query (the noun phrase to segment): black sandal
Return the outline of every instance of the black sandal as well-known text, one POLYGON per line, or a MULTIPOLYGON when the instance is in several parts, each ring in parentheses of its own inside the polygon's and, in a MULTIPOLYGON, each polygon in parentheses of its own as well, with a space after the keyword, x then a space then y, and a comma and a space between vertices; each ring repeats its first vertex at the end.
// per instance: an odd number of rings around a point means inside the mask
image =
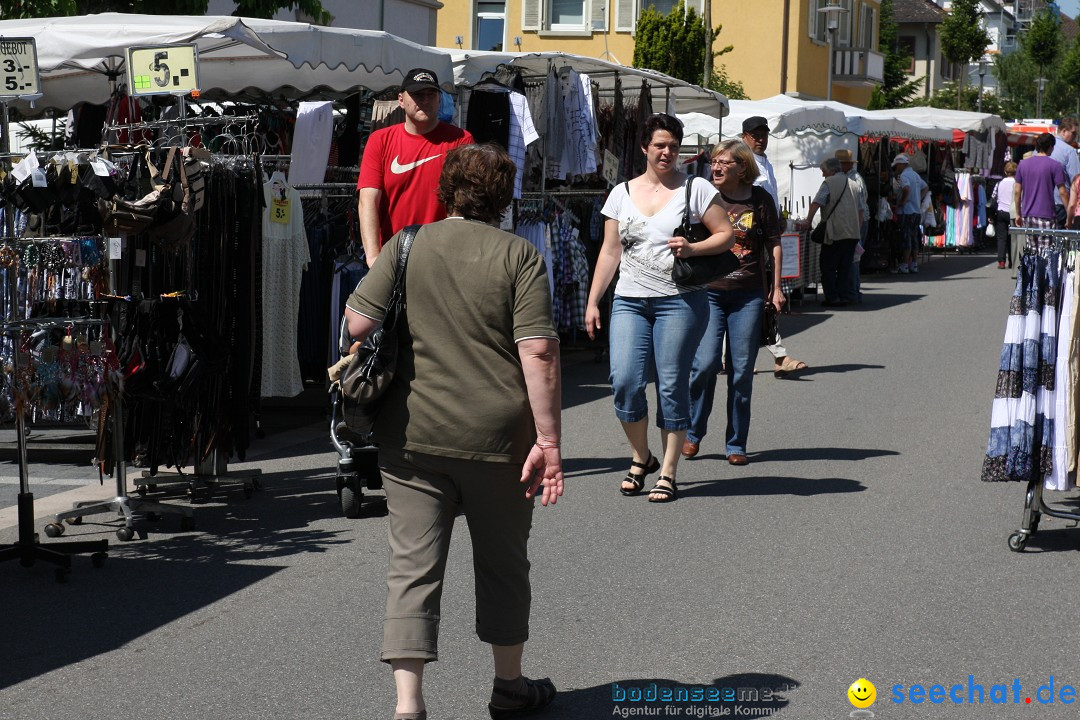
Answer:
POLYGON ((660 469, 661 465, 659 460, 655 456, 650 453, 650 459, 647 463, 631 462, 632 467, 642 469, 646 472, 639 473, 628 472, 626 476, 622 482, 632 483, 633 487, 629 488, 620 487, 620 492, 626 496, 633 496, 639 494, 643 488, 646 476, 660 469))
POLYGON ((676 480, 671 477, 661 475, 658 479, 656 484, 649 491, 649 502, 660 503, 673 502, 677 497, 677 487, 676 480), (667 483, 670 487, 663 486, 659 483, 667 483), (653 497, 653 495, 658 495, 661 497, 653 497))
POLYGON ((516 717, 532 713, 542 709, 551 703, 557 694, 556 688, 549 678, 535 680, 522 676, 524 683, 524 692, 513 691, 493 686, 492 697, 493 702, 489 702, 489 712, 493 720, 516 717), (494 700, 498 697, 515 704, 511 705, 495 705, 494 700))

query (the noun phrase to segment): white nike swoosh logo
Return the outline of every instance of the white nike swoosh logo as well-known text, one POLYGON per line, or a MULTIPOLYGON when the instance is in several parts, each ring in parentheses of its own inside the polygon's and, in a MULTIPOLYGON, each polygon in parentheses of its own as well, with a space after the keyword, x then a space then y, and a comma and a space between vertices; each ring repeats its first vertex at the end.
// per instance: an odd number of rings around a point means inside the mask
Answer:
POLYGON ((391 171, 395 174, 401 174, 411 170, 422 164, 441 157, 441 154, 429 157, 405 164, 399 164, 397 155, 394 157, 391 164, 391 171))

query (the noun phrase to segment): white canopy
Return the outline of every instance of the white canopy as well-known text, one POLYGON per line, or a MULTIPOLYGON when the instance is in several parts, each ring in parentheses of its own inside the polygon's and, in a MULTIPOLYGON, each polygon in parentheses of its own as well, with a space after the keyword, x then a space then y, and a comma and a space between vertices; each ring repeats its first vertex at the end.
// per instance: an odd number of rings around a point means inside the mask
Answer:
POLYGON ((899 109, 874 111, 869 111, 873 115, 892 116, 903 121, 934 125, 964 132, 979 132, 991 129, 1003 132, 1008 132, 1007 126, 1003 119, 993 114, 952 110, 928 107, 911 107, 899 109))
POLYGON ((767 154, 776 174, 778 194, 783 205, 792 207, 794 212, 805 212, 806 198, 820 185, 821 175, 817 165, 843 147, 858 157, 858 139, 864 136, 893 136, 922 140, 953 141, 953 130, 948 127, 924 123, 919 118, 904 119, 835 102, 806 101, 784 95, 779 95, 759 101, 730 100, 730 114, 723 119, 722 132, 716 127, 720 124, 718 118, 697 114, 679 114, 688 137, 683 143, 712 144, 720 139, 738 137, 741 133, 743 120, 753 116, 765 117, 771 130, 767 154))
MULTIPOLYGON (((677 79, 656 71, 629 67, 596 58, 560 52, 512 52, 447 50, 453 61, 455 84, 471 87, 505 65, 519 69, 526 75, 542 77, 547 75, 549 65, 557 70, 566 65, 598 82, 602 92, 611 91, 617 78, 622 79, 625 88, 629 89, 628 81, 644 78, 654 90, 670 93, 677 112, 704 112, 721 117, 728 115, 728 100, 723 94, 677 79)), ((653 95, 653 105, 658 111, 664 107, 659 96, 653 95)))
MULTIPOLYGON (((125 83, 124 58, 127 47, 195 43, 199 50, 199 74, 203 99, 232 99, 241 93, 268 94, 297 98, 323 87, 343 93, 362 86, 377 90, 400 83, 408 69, 421 66, 434 71, 447 89, 451 89, 453 72, 448 54, 382 32, 317 26, 311 24, 225 16, 170 16, 107 13, 86 16, 0 21, 0 37, 35 37, 44 97, 36 102, 38 110, 47 107, 66 109, 82 101, 101 103, 109 98, 113 81, 125 83)), ((27 112, 27 103, 13 103, 14 107, 27 112)))

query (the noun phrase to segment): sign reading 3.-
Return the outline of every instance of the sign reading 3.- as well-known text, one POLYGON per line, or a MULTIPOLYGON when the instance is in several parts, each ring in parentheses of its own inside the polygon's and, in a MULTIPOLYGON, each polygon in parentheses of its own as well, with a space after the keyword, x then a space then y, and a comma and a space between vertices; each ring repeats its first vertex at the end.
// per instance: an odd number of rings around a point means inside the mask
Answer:
POLYGON ((151 47, 133 47, 127 49, 127 64, 130 95, 135 96, 166 94, 186 94, 200 89, 198 78, 198 58, 197 47, 193 44, 151 47))
POLYGON ((0 97, 13 97, 36 96, 41 94, 37 60, 36 43, 34 38, 10 38, 0 37, 0 97))

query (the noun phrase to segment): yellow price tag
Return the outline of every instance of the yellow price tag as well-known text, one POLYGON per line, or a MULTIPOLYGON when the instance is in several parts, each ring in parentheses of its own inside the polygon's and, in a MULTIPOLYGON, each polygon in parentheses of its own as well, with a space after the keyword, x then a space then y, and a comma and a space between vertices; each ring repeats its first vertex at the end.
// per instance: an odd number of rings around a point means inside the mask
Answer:
POLYGON ((290 223, 290 217, 291 207, 289 198, 273 198, 270 210, 270 221, 286 225, 290 223))

